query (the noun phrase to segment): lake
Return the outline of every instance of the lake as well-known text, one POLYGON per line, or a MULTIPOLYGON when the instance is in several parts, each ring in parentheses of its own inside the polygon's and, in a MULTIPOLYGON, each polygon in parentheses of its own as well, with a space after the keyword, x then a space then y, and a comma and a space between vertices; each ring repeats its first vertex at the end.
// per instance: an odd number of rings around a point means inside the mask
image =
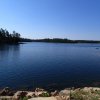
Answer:
POLYGON ((54 43, 46 43, 35 42, 31 43, 28 43, 16 45, 1 45, 0 48, 0 88, 2 88, 8 86, 12 88, 28 88, 30 89, 35 87, 56 88, 72 87, 85 86, 100 86, 100 44, 74 44, 54 43))

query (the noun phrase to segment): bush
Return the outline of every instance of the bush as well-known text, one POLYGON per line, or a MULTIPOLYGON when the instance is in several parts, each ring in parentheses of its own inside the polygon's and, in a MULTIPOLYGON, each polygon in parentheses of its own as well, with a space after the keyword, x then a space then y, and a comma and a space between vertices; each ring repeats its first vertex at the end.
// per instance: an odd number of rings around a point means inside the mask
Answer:
POLYGON ((43 93, 40 95, 38 96, 45 97, 49 97, 50 96, 49 93, 43 93))

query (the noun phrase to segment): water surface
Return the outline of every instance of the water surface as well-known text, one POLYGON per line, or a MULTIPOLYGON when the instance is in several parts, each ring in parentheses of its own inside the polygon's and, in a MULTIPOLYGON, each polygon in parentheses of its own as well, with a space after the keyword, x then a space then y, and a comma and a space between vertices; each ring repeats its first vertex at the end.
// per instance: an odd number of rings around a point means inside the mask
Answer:
POLYGON ((15 45, 4 45, 0 46, 0 87, 3 87, 8 86, 14 88, 24 88, 43 87, 63 87, 82 86, 97 86, 95 85, 100 86, 100 44, 73 44, 53 43, 40 43, 32 42, 34 43, 30 43, 15 45))

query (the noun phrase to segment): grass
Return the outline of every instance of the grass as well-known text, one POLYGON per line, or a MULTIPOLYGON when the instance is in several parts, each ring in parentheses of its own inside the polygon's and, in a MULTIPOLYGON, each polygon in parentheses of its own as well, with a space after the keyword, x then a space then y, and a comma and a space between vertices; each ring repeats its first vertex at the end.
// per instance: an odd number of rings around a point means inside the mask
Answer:
POLYGON ((79 91, 73 91, 75 92, 71 93, 71 98, 75 100, 100 100, 100 91, 96 91, 90 90, 92 91, 88 92, 81 90, 77 90, 79 91))

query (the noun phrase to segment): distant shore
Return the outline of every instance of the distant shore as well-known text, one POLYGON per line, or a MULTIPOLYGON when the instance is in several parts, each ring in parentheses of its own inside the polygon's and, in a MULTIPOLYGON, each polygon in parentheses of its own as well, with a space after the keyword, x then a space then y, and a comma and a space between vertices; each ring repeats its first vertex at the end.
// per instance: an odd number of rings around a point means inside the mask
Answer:
POLYGON ((36 39, 32 41, 35 42, 44 42, 57 43, 100 43, 100 41, 92 40, 72 40, 68 39, 56 38, 51 39, 47 38, 48 39, 36 39))
POLYGON ((33 39, 25 38, 21 37, 21 36, 18 32, 14 31, 11 33, 7 30, 2 28, 0 30, 0 44, 16 44, 20 42, 42 42, 57 43, 100 43, 100 40, 73 40, 65 38, 54 38, 50 39, 52 38, 37 39, 33 39))

